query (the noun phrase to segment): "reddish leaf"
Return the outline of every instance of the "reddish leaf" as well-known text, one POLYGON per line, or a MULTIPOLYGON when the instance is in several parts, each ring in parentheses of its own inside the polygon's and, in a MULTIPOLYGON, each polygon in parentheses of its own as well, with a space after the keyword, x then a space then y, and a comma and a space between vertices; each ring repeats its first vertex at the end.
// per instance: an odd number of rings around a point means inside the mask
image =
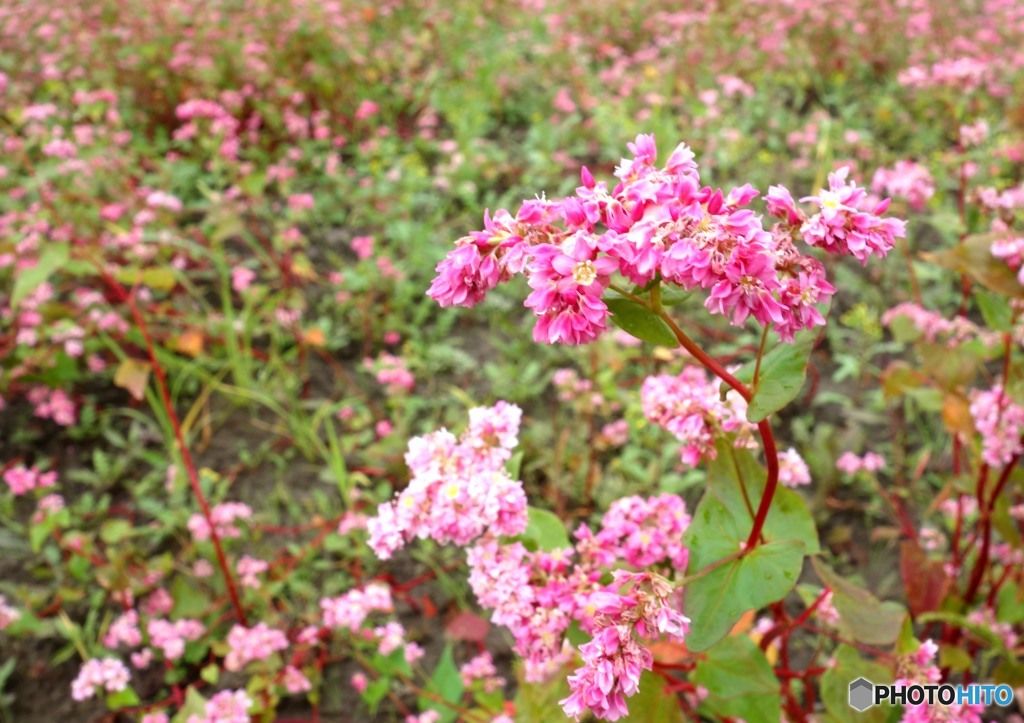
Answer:
POLYGON ((453 618, 446 627, 447 635, 454 639, 475 642, 483 641, 489 632, 490 624, 486 620, 475 614, 467 611, 463 611, 453 618))
POLYGON ((905 541, 901 544, 900 567, 909 608, 915 617, 923 613, 938 610, 947 595, 951 582, 941 561, 929 561, 924 552, 915 541, 905 541))

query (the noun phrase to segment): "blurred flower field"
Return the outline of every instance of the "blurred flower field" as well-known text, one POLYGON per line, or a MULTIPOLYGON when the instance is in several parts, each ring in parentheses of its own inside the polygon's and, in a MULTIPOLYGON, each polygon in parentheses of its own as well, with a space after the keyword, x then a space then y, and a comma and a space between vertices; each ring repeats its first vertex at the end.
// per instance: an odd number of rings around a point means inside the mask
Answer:
POLYGON ((854 723, 1024 721, 1024 66, 1024 5, 1010 0, 826 0, 572 3, 565 0, 167 0, 6 0, 0 17, 0 721, 190 723, 401 721, 423 723, 589 720, 854 723), (860 677, 882 685, 999 685, 1007 700, 849 707, 849 684, 860 677))

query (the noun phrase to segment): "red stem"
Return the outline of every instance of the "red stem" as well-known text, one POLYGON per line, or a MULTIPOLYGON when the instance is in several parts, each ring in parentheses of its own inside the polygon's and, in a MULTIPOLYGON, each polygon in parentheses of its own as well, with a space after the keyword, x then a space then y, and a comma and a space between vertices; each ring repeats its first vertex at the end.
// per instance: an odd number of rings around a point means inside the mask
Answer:
MULTIPOLYGON (((761 534, 778 485, 779 475, 779 462, 777 449, 770 423, 767 418, 757 424, 766 457, 767 475, 764 491, 755 515, 752 529, 745 546, 745 553, 753 550, 761 540, 761 534)), ((707 369, 738 393, 745 401, 750 402, 753 395, 750 389, 729 372, 715 359, 708 354, 689 338, 668 314, 662 311, 661 316, 673 332, 680 344, 684 348, 707 369)))
POLYGON ((171 423, 179 451, 188 476, 190 486, 209 529, 211 538, 222 575, 237 618, 242 625, 248 627, 246 616, 217 531, 208 502, 201 488, 197 471, 189 449, 185 442, 179 419, 174 408, 170 395, 165 372, 157 357, 149 329, 135 302, 133 289, 131 294, 105 270, 101 266, 100 271, 106 283, 114 289, 124 299, 143 338, 158 386, 165 411, 171 423))

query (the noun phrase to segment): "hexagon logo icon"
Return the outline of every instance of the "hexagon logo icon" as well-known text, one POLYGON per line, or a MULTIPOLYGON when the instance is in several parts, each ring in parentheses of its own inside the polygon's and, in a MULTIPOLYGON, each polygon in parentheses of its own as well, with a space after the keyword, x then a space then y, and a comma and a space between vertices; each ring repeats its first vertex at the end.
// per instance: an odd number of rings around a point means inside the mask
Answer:
POLYGON ((873 684, 869 681, 863 678, 859 678, 850 683, 849 690, 849 705, 857 711, 862 712, 873 706, 873 684))

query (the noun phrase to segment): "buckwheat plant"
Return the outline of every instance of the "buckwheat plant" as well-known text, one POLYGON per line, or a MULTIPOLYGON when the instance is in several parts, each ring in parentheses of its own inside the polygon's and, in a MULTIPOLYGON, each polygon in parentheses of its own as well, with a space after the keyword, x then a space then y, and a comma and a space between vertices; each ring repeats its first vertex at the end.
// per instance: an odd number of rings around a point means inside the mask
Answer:
MULTIPOLYGON (((886 256, 905 232, 905 221, 885 215, 888 205, 851 180, 845 166, 828 176, 828 188, 796 202, 788 189, 773 185, 763 199, 771 224, 751 206, 761 194, 747 183, 727 191, 703 185, 692 150, 680 143, 661 166, 653 135, 639 135, 615 171, 616 182, 598 181, 585 167, 573 196, 525 200, 514 215, 505 209, 484 216, 484 229, 462 238, 440 264, 428 294, 443 306, 475 306, 496 286, 523 274, 530 290, 523 304, 534 316, 533 339, 544 344, 582 345, 595 341, 613 323, 639 339, 667 347, 681 347, 688 357, 679 373, 648 377, 642 391, 644 416, 677 438, 684 465, 717 460, 716 476, 691 523, 682 502, 636 502, 642 507, 664 503, 669 511, 639 539, 660 538, 658 555, 623 555, 604 530, 595 535, 581 527, 573 550, 529 551, 518 542, 503 543, 500 536, 517 533, 493 524, 500 509, 475 502, 477 473, 462 474, 464 454, 445 436, 443 456, 451 468, 432 504, 421 504, 418 483, 382 509, 370 528, 380 555, 411 534, 460 542, 441 511, 451 499, 466 498, 462 508, 480 522, 461 525, 489 531, 469 552, 472 587, 482 605, 512 631, 530 681, 555 673, 574 657, 564 633, 574 621, 589 640, 578 646, 584 664, 568 677, 571 694, 560 702, 567 716, 578 718, 588 711, 600 719, 615 720, 627 714, 627 699, 639 693, 642 672, 655 667, 649 644, 661 636, 699 652, 720 641, 745 611, 778 602, 795 584, 806 554, 817 551, 815 525, 797 496, 778 489, 781 466, 788 486, 810 482, 806 464, 793 449, 780 458, 768 418, 798 393, 813 340, 835 290, 817 253, 853 257, 862 264, 886 256), (690 337, 669 310, 680 296, 700 291, 707 311, 741 327, 752 320, 762 331, 761 347, 746 368, 726 367, 690 337), (765 474, 748 451, 758 434, 767 468, 765 474), (771 333, 782 343, 768 352, 771 333), (396 524, 397 515, 409 515, 409 522, 396 524), (434 526, 417 521, 439 517, 434 526)), ((440 458, 428 465, 411 451, 410 466, 444 475, 440 458)), ((786 627, 786 613, 776 605, 774 636, 786 627)), ((619 516, 621 507, 613 505, 605 524, 619 516)))

